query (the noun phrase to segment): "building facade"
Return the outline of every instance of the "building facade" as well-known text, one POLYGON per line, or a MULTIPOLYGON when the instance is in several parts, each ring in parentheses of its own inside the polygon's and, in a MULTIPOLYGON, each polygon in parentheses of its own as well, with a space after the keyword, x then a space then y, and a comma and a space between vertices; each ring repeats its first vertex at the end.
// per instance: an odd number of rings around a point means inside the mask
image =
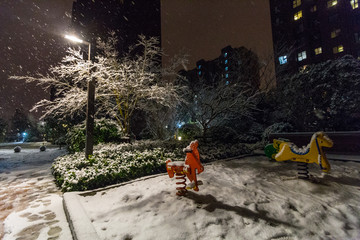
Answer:
POLYGON ((185 76, 189 81, 189 87, 195 88, 199 81, 208 86, 215 86, 218 84, 230 84, 239 83, 250 84, 253 89, 256 90, 260 87, 260 80, 259 71, 260 67, 257 55, 253 52, 244 47, 233 48, 229 45, 221 49, 221 53, 219 57, 208 61, 202 59, 196 62, 196 68, 188 71, 182 71, 181 75, 185 76))
POLYGON ((348 54, 360 59, 360 15, 359 0, 270 0, 271 17, 273 37, 276 72, 277 76, 288 73, 292 73, 304 69, 307 65, 321 62, 330 59, 335 59, 348 54))
POLYGON ((77 35, 87 41, 92 42, 98 37, 102 38, 107 36, 110 31, 114 31, 118 39, 118 49, 120 53, 126 52, 130 46, 136 43, 138 39, 138 35, 142 34, 148 37, 158 37, 161 43, 161 17, 160 0, 109 0, 105 1, 99 0, 77 0, 73 2, 72 17, 72 24, 71 29, 77 35))

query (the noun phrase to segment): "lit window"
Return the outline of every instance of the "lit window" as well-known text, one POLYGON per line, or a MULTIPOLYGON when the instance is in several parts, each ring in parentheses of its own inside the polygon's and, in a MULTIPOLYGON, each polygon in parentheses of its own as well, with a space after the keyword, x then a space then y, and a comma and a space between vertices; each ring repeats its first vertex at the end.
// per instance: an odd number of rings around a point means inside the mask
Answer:
POLYGON ((331 0, 327 2, 327 7, 329 8, 337 5, 338 1, 336 0, 331 0))
POLYGON ((301 17, 302 19, 302 11, 300 11, 294 14, 294 19, 295 21, 300 19, 301 17))
POLYGON ((198 69, 201 69, 201 65, 198 65, 198 69))
POLYGON ((333 48, 333 53, 335 54, 340 53, 344 51, 343 45, 340 45, 333 48))
POLYGON ((301 0, 293 0, 293 8, 295 8, 301 5, 301 0))
POLYGON ((322 48, 320 47, 317 48, 313 51, 315 51, 315 55, 318 55, 322 53, 322 48))
POLYGON ((225 64, 229 63, 228 62, 227 58, 225 61, 225 64))
POLYGON ((229 74, 227 74, 226 73, 225 78, 228 78, 229 76, 229 74))
POLYGON ((306 69, 308 65, 304 65, 300 67, 299 66, 299 71, 302 72, 304 72, 306 69))
POLYGON ((331 32, 331 38, 335 38, 335 37, 339 36, 339 35, 341 31, 341 29, 337 29, 331 32))
POLYGON ((350 2, 353 10, 354 9, 355 9, 359 7, 358 2, 358 0, 350 0, 350 2))
POLYGON ((229 81, 225 81, 227 82, 224 84, 229 85, 229 81))
POLYGON ((287 56, 286 55, 284 56, 280 56, 279 59, 280 65, 282 65, 286 63, 287 63, 287 56))
POLYGON ((228 53, 226 51, 224 54, 224 57, 227 57, 228 55, 228 53))
POLYGON ((315 5, 310 8, 310 12, 316 12, 317 10, 317 6, 315 5))
POLYGON ((298 60, 299 62, 306 59, 307 58, 306 51, 304 51, 299 53, 298 54, 298 60))
POLYGON ((200 71, 199 70, 198 75, 201 76, 202 72, 200 71))
POLYGON ((228 71, 228 67, 226 65, 225 70, 226 71, 228 71))

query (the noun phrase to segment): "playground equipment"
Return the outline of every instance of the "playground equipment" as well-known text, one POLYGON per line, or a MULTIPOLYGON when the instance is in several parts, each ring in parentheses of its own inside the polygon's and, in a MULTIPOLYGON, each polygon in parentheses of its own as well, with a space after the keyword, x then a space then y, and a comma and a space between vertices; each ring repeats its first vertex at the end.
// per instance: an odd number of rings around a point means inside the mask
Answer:
POLYGON ((200 173, 204 171, 204 168, 200 162, 200 156, 197 148, 199 144, 197 140, 193 141, 183 150, 186 154, 185 161, 173 161, 170 159, 167 160, 166 163, 167 172, 170 178, 173 178, 175 174, 175 179, 180 180, 175 184, 180 185, 175 189, 178 190, 177 195, 182 196, 186 194, 188 189, 192 189, 195 191, 199 191, 198 185, 200 185, 202 181, 197 181, 197 173, 201 174, 200 173), (187 185, 186 180, 186 176, 191 182, 187 185))
POLYGON ((329 172, 331 168, 322 147, 332 147, 333 143, 331 139, 323 132, 317 132, 313 134, 313 135, 309 144, 305 147, 299 148, 293 143, 283 139, 274 139, 272 146, 268 144, 265 148, 265 152, 267 156, 278 161, 284 161, 289 160, 293 161, 298 162, 298 174, 299 178, 309 178, 308 165, 310 163, 314 163, 318 164, 323 172, 329 172))

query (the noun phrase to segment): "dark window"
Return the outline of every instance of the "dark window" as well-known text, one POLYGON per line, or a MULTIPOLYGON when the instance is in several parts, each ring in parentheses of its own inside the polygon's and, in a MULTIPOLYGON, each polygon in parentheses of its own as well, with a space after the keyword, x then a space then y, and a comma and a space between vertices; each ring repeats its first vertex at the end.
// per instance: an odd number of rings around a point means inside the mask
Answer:
POLYGON ((358 33, 354 33, 355 43, 360 43, 360 32, 356 32, 358 33))
POLYGON ((329 23, 336 23, 339 19, 339 15, 338 14, 334 14, 330 16, 329 17, 329 23))

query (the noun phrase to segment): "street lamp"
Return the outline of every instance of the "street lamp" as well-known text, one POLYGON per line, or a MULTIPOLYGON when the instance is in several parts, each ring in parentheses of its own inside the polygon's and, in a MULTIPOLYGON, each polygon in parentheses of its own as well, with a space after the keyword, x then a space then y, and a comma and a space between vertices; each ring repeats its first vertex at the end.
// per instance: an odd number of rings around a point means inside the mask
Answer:
MULTIPOLYGON (((95 94, 95 83, 94 79, 90 78, 88 82, 87 87, 87 102, 86 123, 86 137, 85 154, 85 158, 88 159, 89 155, 93 155, 93 143, 94 135, 93 137, 94 127, 94 118, 95 110, 94 106, 95 94)), ((91 55, 91 43, 78 38, 78 37, 70 35, 65 35, 65 38, 77 43, 83 44, 87 44, 88 46, 88 60, 90 63, 91 59, 90 57, 91 55)), ((89 77, 90 75, 90 69, 89 71, 89 77)))

